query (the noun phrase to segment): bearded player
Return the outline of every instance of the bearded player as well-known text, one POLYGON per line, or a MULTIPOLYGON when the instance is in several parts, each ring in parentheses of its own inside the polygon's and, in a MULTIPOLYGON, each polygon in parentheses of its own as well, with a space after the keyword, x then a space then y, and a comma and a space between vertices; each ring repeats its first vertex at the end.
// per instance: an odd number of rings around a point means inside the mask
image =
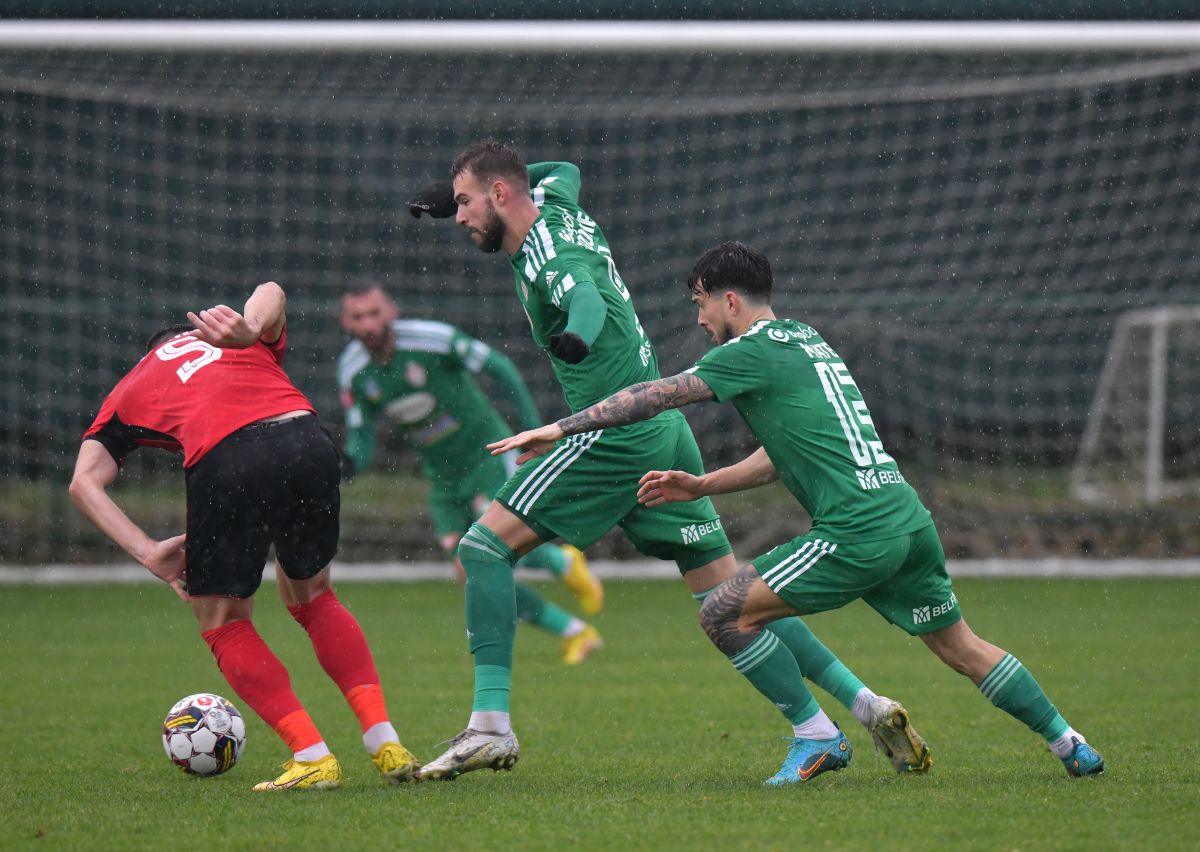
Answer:
MULTIPOLYGON (((515 609, 512 569, 517 558, 542 543, 559 537, 582 549, 617 525, 642 554, 675 561, 694 597, 702 601, 712 589, 735 574, 736 560, 709 498, 656 507, 640 506, 635 493, 644 470, 666 466, 703 473, 699 450, 683 416, 671 410, 642 423, 584 433, 567 440, 539 464, 524 465, 501 488, 489 508, 463 537, 457 550, 467 575, 466 606, 470 650, 475 657, 475 696, 468 727, 453 740, 448 750, 422 770, 422 778, 450 778, 482 767, 511 768, 520 753, 509 712, 515 609)), ((453 215, 481 251, 506 255, 535 341, 547 353, 571 411, 581 410, 630 383, 659 377, 656 352, 643 330, 602 230, 579 205, 580 172, 569 162, 526 165, 518 151, 493 141, 470 145, 452 164, 452 187, 435 183, 411 202, 412 212, 444 217, 453 215)), ((797 617, 769 624, 762 648, 737 660, 738 670, 786 715, 797 738, 833 725, 803 685, 802 673, 829 691, 868 728, 899 770, 924 770, 930 754, 899 704, 872 692, 823 646, 797 617), (781 650, 773 666, 765 666, 763 651, 781 650)), ((790 763, 769 784, 792 784, 815 776, 823 759, 817 755, 794 771, 790 763)))
MULTIPOLYGON (((489 376, 497 394, 508 395, 525 429, 539 424, 534 400, 514 364, 499 352, 447 324, 428 320, 400 319, 397 305, 374 280, 362 280, 351 283, 341 296, 341 328, 353 338, 338 360, 338 384, 345 411, 344 476, 366 469, 375 456, 377 420, 388 421, 417 450, 429 491, 430 514, 441 548, 453 561, 461 583, 466 578, 455 552, 460 540, 516 466, 511 457, 496 458, 484 446, 508 433, 505 421, 481 388, 476 376, 489 376)), ((569 665, 578 665, 602 646, 598 630, 545 599, 527 584, 516 583, 517 619, 560 637, 562 658, 569 665)), ((590 572, 583 553, 574 547, 545 544, 526 554, 518 566, 546 570, 563 580, 587 614, 597 614, 603 606, 603 588, 590 572)))

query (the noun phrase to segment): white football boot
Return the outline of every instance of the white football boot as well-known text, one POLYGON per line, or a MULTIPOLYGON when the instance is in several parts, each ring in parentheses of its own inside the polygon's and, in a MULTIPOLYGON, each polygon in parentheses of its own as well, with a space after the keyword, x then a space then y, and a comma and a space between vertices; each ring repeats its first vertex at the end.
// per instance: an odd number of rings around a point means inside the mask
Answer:
POLYGON ((484 768, 496 770, 511 770, 519 758, 519 744, 515 734, 495 734, 479 732, 468 728, 452 739, 449 748, 443 754, 420 769, 418 778, 452 780, 461 774, 484 768))
POLYGON ((867 727, 877 748, 885 753, 898 773, 929 771, 932 764, 931 752, 923 739, 910 724, 907 711, 897 701, 877 695, 870 703, 870 723, 867 727))

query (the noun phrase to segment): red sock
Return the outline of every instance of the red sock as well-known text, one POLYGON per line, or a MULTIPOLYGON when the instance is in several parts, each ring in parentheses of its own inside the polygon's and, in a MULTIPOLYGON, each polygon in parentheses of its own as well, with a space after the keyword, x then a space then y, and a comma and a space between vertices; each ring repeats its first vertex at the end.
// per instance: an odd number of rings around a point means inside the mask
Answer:
POLYGON ((388 720, 379 679, 368 644, 357 620, 343 606, 332 590, 328 590, 306 604, 287 607, 294 619, 305 628, 309 635, 319 662, 346 697, 364 730, 379 722, 388 720), (363 691, 361 687, 374 687, 363 691))
POLYGON ((219 669, 238 696, 266 722, 284 741, 294 753, 323 741, 322 737, 292 689, 288 672, 262 639, 250 621, 241 620, 201 633, 215 657, 219 669))
POLYGON ((346 693, 347 700, 359 721, 364 733, 376 724, 389 721, 381 686, 377 684, 369 684, 356 687, 346 693))

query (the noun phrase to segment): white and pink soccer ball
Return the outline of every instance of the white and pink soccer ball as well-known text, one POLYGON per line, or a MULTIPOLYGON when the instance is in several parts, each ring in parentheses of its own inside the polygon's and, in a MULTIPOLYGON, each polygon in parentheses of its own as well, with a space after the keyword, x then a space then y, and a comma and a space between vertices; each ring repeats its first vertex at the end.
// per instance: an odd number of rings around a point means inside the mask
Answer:
POLYGON ((162 742, 167 756, 185 773, 207 776, 220 774, 230 769, 237 761, 245 745, 245 721, 235 706, 220 695, 199 693, 185 697, 172 706, 163 723, 162 742))

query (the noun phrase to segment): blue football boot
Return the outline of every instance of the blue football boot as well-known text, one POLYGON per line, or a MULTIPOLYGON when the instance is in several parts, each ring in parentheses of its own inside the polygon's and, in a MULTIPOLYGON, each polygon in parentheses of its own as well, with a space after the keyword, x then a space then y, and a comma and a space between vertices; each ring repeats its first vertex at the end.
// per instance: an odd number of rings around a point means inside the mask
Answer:
POLYGON ((781 786, 809 781, 821 773, 843 769, 849 765, 852 755, 852 746, 840 729, 836 738, 822 740, 803 739, 797 738, 791 739, 788 753, 782 766, 776 774, 763 783, 768 786, 781 786))
POLYGON ((1066 757, 1061 758, 1069 776, 1076 777, 1093 776, 1103 774, 1105 770, 1105 763, 1103 757, 1090 745, 1073 737, 1074 747, 1072 753, 1066 757))

